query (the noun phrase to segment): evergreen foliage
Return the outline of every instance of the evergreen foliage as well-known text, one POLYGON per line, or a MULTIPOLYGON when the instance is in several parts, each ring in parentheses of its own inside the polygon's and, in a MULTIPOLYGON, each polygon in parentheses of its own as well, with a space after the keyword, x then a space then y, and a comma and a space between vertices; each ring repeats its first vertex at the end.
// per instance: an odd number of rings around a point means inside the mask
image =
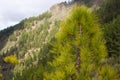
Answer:
POLYGON ((38 65, 39 66, 34 67, 36 66, 32 66, 31 68, 27 69, 22 72, 22 75, 19 73, 14 76, 14 80, 43 80, 43 76, 42 72, 44 69, 42 66, 38 65))
MULTIPOLYGON (((22 71, 22 73, 19 72, 14 75, 14 80, 43 80, 44 78, 44 73, 45 71, 49 71, 49 67, 50 67, 47 63, 47 62, 52 60, 52 55, 49 54, 49 50, 51 49, 51 45, 49 44, 45 44, 47 45, 44 45, 42 49, 41 49, 39 53, 40 53, 39 56, 39 61, 36 67, 36 64, 35 66, 33 65, 30 67, 28 67, 22 71)), ((52 39, 51 42, 53 41, 52 39)), ((30 63, 31 65, 31 62, 30 63)))
MULTIPOLYGON (((69 17, 68 15, 66 19, 61 22, 57 17, 61 16, 61 14, 51 16, 53 15, 48 11, 36 17, 31 17, 22 21, 18 24, 7 29, 0 31, 0 61, 2 68, 0 66, 0 79, 7 80, 117 80, 117 71, 119 76, 120 72, 120 31, 120 8, 119 3, 120 5, 120 0, 105 0, 98 10, 98 13, 102 21, 103 25, 101 26, 98 21, 98 17, 96 15, 93 11, 93 10, 84 6, 78 7, 77 6, 71 11, 69 17), (102 31, 101 27, 104 26, 105 27, 102 31), (104 34, 103 36, 103 31, 104 31, 105 36, 104 34), (106 48, 107 45, 107 50, 106 48), (106 53, 108 52, 109 54, 106 53)), ((70 7, 74 5, 70 4, 73 2, 84 4, 87 6, 92 6, 92 4, 96 1, 94 0, 71 0, 72 2, 64 7, 70 7)))
POLYGON ((83 3, 87 6, 92 6, 95 0, 72 0, 72 2, 75 2, 79 4, 83 3))
MULTIPOLYGON (((17 49, 14 51, 20 54, 16 55, 19 57, 17 58, 23 59, 24 57, 24 60, 20 62, 16 67, 15 65, 14 71, 14 75, 18 75, 16 76, 16 80, 20 80, 24 78, 24 75, 27 76, 30 76, 30 74, 29 74, 25 75, 27 73, 28 73, 28 72, 33 70, 33 71, 38 69, 38 67, 35 68, 36 64, 38 66, 44 66, 44 72, 47 68, 48 70, 47 61, 51 60, 51 58, 48 52, 50 48, 49 44, 46 44, 51 41, 51 38, 53 38, 55 34, 58 30, 58 26, 59 22, 56 20, 52 22, 49 20, 50 16, 50 13, 47 12, 45 13, 41 15, 39 15, 43 18, 41 24, 36 26, 37 25, 33 25, 37 27, 33 30, 24 31, 24 33, 19 37, 17 49), (25 59, 25 57, 27 53, 27 57, 25 59), (53 26, 55 27, 52 28, 52 27, 53 26), (51 27, 51 25, 52 23, 52 25, 51 27), (21 75, 22 73, 23 75, 21 75), (56 24, 53 24, 54 23, 56 24), (37 50, 34 50, 35 49, 37 50)), ((29 22, 32 23, 34 22, 32 20, 36 21, 34 23, 36 22, 37 18, 30 18, 30 21, 29 19, 27 20, 26 25, 29 25, 29 22)), ((34 72, 32 75, 33 76, 35 76, 34 72)), ((31 78, 25 78, 29 80, 31 78)), ((38 77, 34 78, 36 80, 37 78, 38 77)), ((27 27, 27 29, 31 29, 29 28, 27 27)), ((43 70, 42 73, 40 74, 43 74, 43 70)), ((33 79, 32 77, 31 79, 33 79)))
POLYGON ((120 52, 119 54, 120 50, 120 16, 118 17, 112 21, 112 22, 105 25, 105 30, 104 28, 105 32, 105 36, 107 41, 107 46, 109 54, 109 56, 120 56, 120 52))
POLYGON ((105 36, 105 37, 107 41, 106 45, 108 50, 109 56, 108 63, 112 65, 114 68, 118 70, 118 71, 120 75, 120 67, 119 69, 120 65, 120 16, 118 16, 118 17, 109 23, 105 24, 105 30, 104 28, 105 36))
POLYGON ((54 59, 52 62, 48 62, 51 67, 52 67, 51 70, 45 73, 45 80, 85 80, 93 80, 91 79, 97 80, 101 79, 112 80, 116 79, 116 76, 114 70, 111 69, 105 62, 106 62, 105 58, 107 55, 106 49, 104 43, 105 45, 105 41, 103 37, 103 34, 100 28, 99 28, 100 26, 95 15, 91 10, 84 6, 80 7, 76 7, 76 8, 72 10, 72 12, 68 18, 63 22, 62 21, 61 26, 59 32, 55 35, 56 41, 52 44, 53 48, 51 51, 54 57, 54 59), (106 66, 109 67, 106 72, 106 66), (102 69, 102 72, 99 72, 100 69, 102 69), (113 72, 111 73, 113 74, 110 73, 108 72, 111 71, 113 72), (113 75, 115 76, 110 76, 113 75))
POLYGON ((119 15, 120 15, 120 0, 104 0, 100 7, 100 9, 98 10, 100 17, 101 18, 103 23, 107 23, 111 21, 119 15))
POLYGON ((106 40, 106 44, 109 56, 108 59, 108 63, 114 67, 119 73, 117 74, 120 74, 120 68, 119 70, 120 64, 120 7, 119 3, 120 5, 120 0, 105 0, 101 5, 99 10, 98 8, 98 13, 102 22, 104 26, 104 31, 106 40))

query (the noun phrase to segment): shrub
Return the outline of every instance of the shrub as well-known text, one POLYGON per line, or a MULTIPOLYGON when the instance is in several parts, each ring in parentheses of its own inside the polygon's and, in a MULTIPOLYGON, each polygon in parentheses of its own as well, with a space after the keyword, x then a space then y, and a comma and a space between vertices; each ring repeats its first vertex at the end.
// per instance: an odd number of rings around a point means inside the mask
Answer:
POLYGON ((0 74, 0 78, 4 77, 3 76, 1 72, 0 74))
POLYGON ((9 37, 10 41, 16 41, 17 39, 15 35, 12 35, 9 37))
POLYGON ((4 60, 6 63, 10 63, 14 65, 18 64, 19 62, 19 61, 16 57, 15 55, 9 55, 11 56, 6 56, 4 59, 4 60))

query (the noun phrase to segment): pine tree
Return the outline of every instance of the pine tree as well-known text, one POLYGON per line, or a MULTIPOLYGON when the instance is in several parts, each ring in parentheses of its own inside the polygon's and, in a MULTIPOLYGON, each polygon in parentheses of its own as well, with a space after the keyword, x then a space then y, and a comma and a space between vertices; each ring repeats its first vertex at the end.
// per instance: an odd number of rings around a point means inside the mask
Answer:
POLYGON ((109 56, 120 56, 120 52, 119 54, 120 50, 120 16, 119 16, 110 23, 105 25, 105 30, 104 28, 105 32, 105 36, 107 41, 107 45, 109 54, 109 56))
POLYGON ((104 26, 105 24, 104 28, 106 43, 107 48, 109 57, 108 58, 108 63, 110 64, 115 68, 116 68, 119 73, 120 76, 120 67, 119 69, 120 65, 120 0, 104 0, 102 4, 98 10, 101 20, 103 24, 104 26))
POLYGON ((103 23, 108 23, 112 21, 113 19, 117 18, 118 15, 120 15, 120 0, 104 0, 100 7, 100 9, 98 10, 100 17, 101 18, 103 23))
POLYGON ((107 41, 107 45, 106 43, 108 50, 108 52, 110 57, 113 56, 119 56, 119 44, 120 46, 119 41, 119 33, 120 29, 119 31, 120 19, 119 21, 120 15, 120 7, 119 3, 120 5, 120 0, 105 0, 100 7, 100 9, 98 10, 100 17, 101 18, 103 23, 104 23, 105 26, 104 27, 105 37, 107 41))
POLYGON ((80 6, 82 7, 75 7, 72 11, 70 15, 66 20, 61 23, 59 32, 55 35, 56 41, 51 45, 53 45, 53 49, 51 51, 54 57, 54 60, 51 62, 49 62, 50 67, 51 65, 51 70, 45 73, 45 79, 43 80, 94 80, 114 80, 116 77, 115 71, 111 69, 111 67, 107 65, 105 56, 106 57, 107 55, 106 48, 104 44, 105 44, 105 39, 104 41, 102 30, 98 27, 100 27, 100 23, 99 25, 98 20, 94 13, 93 14, 92 10, 84 6, 80 6), (108 67, 110 68, 105 68, 108 67), (115 76, 110 76, 113 75, 115 76))
POLYGON ((108 63, 112 65, 113 67, 114 65, 115 70, 116 68, 119 73, 120 76, 120 16, 118 16, 118 17, 109 23, 105 25, 105 30, 104 28, 105 36, 106 40, 107 40, 106 44, 108 51, 109 55, 108 59, 109 57, 108 63))

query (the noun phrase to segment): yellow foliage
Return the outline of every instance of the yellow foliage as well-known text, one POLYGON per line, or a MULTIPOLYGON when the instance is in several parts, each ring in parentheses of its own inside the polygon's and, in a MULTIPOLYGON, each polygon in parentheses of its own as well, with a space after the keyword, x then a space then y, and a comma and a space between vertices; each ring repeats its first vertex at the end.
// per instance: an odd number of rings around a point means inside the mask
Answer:
POLYGON ((4 60, 7 64, 8 63, 14 64, 14 65, 19 63, 19 61, 15 55, 12 55, 5 57, 4 60))
POLYGON ((1 79, 3 75, 0 73, 0 77, 1 79))
POLYGON ((0 69, 2 69, 2 66, 0 64, 0 69))
POLYGON ((99 80, 117 80, 117 74, 115 70, 114 70, 109 66, 103 66, 99 71, 100 77, 99 75, 99 80))

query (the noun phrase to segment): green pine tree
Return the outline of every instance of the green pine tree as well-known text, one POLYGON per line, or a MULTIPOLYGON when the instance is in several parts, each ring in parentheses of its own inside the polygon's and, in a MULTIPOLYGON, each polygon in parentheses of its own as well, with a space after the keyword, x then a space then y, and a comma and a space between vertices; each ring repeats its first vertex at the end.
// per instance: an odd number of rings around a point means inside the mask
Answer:
POLYGON ((105 30, 104 28, 105 33, 105 37, 107 41, 106 44, 108 50, 109 56, 109 58, 108 63, 112 65, 113 67, 114 65, 115 70, 116 68, 119 73, 120 76, 120 16, 118 16, 118 17, 109 23, 105 25, 105 30))
POLYGON ((120 15, 120 0, 104 0, 100 7, 100 9, 98 10, 100 17, 101 18, 103 23, 108 23, 112 21, 113 19, 117 18, 118 15, 120 15))
POLYGON ((117 18, 112 21, 112 22, 105 25, 105 30, 104 28, 105 32, 105 36, 107 41, 107 45, 109 54, 109 56, 120 56, 120 52, 119 54, 120 50, 120 16, 117 17, 117 18))
POLYGON ((102 4, 98 10, 101 20, 103 24, 104 26, 105 24, 104 28, 106 43, 107 48, 109 57, 108 58, 108 63, 112 65, 119 73, 120 76, 120 67, 119 69, 120 65, 120 7, 119 3, 120 5, 120 0, 104 0, 102 4))
POLYGON ((44 80, 112 80, 116 79, 116 75, 114 70, 112 70, 110 66, 108 66, 106 62, 106 58, 107 54, 105 45, 105 39, 104 41, 102 30, 100 29, 100 25, 98 22, 98 20, 94 13, 93 14, 92 10, 84 6, 80 6, 82 7, 75 7, 72 11, 70 15, 66 20, 61 23, 59 32, 55 35, 56 41, 52 44, 53 48, 51 51, 54 57, 54 59, 52 62, 48 62, 48 63, 51 67, 51 70, 45 73, 44 74, 45 77, 44 80))

